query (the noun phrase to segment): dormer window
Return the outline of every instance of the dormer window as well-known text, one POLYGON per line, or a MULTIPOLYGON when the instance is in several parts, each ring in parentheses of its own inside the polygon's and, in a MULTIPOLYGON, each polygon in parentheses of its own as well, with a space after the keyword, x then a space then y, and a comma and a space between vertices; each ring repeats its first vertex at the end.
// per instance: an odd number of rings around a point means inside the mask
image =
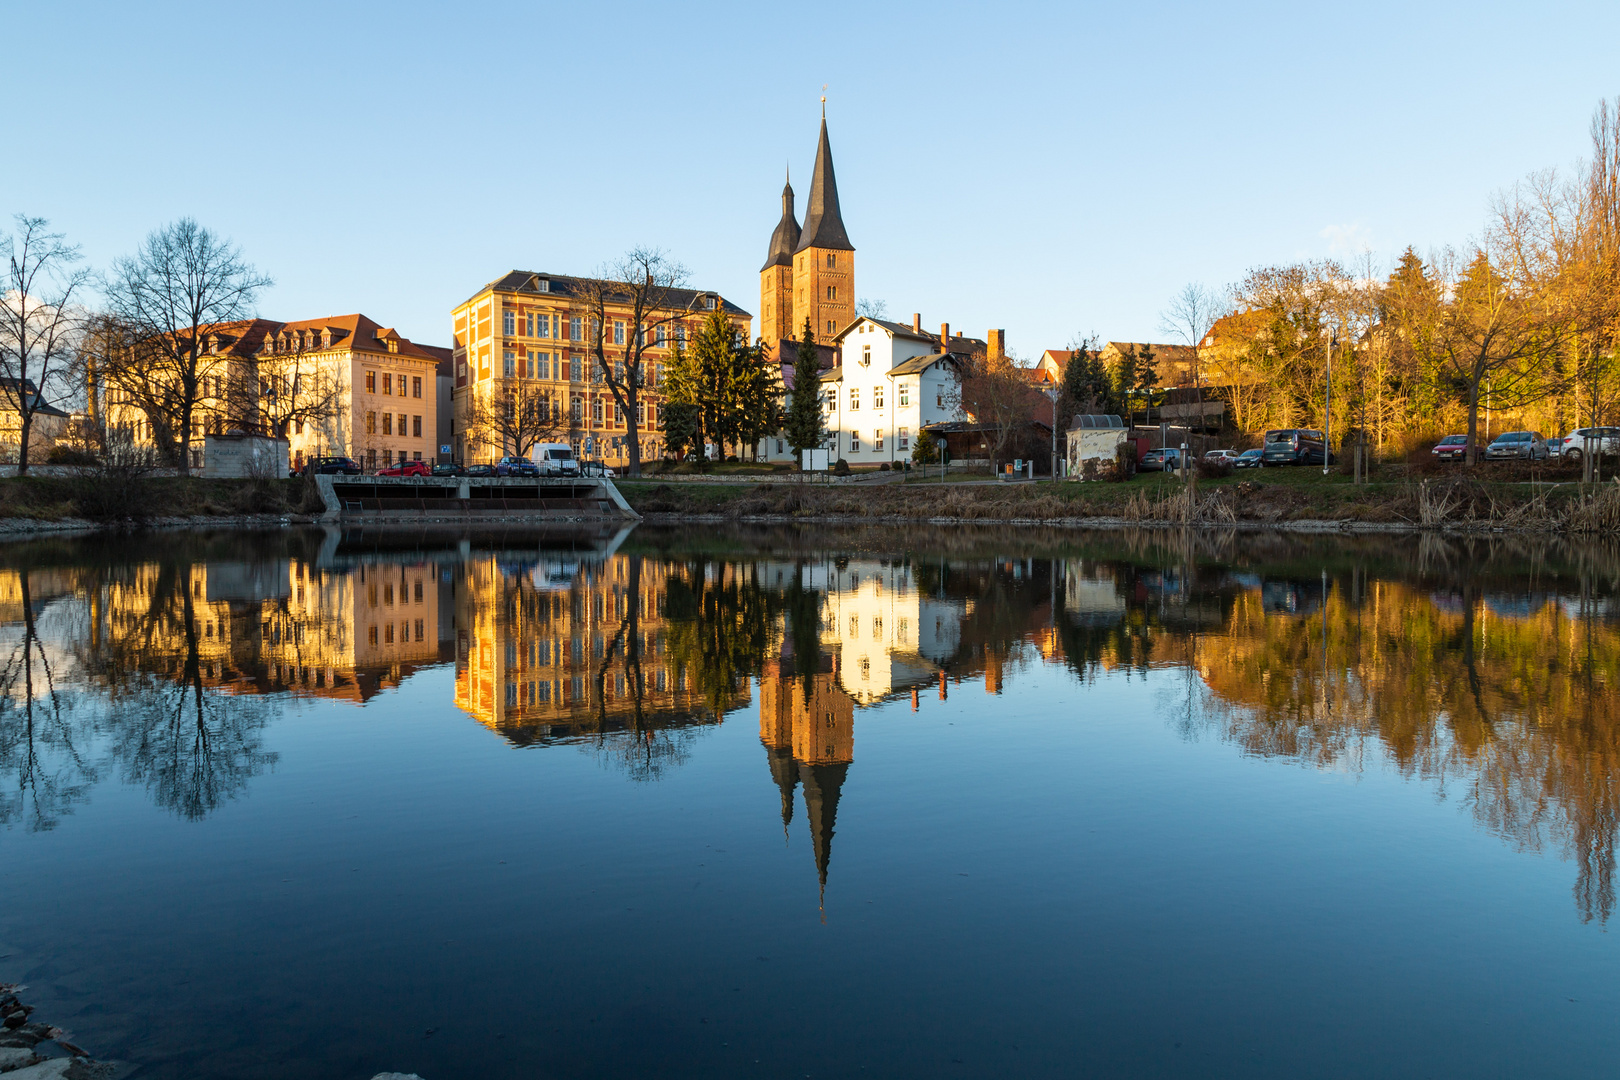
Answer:
POLYGON ((713 310, 716 305, 715 297, 711 296, 705 296, 704 301, 705 310, 713 310))

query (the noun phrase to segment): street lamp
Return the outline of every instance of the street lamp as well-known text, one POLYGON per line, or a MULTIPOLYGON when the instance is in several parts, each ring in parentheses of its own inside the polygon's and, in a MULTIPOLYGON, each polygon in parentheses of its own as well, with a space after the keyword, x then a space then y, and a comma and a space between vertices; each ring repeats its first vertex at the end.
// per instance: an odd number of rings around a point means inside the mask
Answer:
POLYGON ((1057 432, 1057 403, 1060 396, 1060 391, 1056 386, 1047 388, 1042 391, 1050 400, 1052 404, 1051 445, 1051 465, 1052 479, 1054 483, 1058 481, 1057 432))

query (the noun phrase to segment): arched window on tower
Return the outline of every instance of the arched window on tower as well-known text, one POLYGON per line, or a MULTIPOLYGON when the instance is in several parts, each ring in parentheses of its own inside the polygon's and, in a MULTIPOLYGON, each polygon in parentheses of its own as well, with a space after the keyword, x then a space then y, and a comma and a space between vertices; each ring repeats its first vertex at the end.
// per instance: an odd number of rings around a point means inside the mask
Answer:
POLYGON ((831 269, 836 267, 836 254, 832 252, 829 252, 826 257, 826 262, 827 268, 831 269))

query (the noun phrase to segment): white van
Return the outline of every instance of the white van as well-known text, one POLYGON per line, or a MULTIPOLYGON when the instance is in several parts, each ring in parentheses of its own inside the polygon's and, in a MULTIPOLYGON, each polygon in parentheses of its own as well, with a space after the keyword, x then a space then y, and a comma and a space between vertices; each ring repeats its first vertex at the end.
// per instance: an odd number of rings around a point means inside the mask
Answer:
POLYGON ((543 443, 535 446, 532 452, 532 457, 542 476, 579 476, 580 466, 570 446, 565 443, 543 443))

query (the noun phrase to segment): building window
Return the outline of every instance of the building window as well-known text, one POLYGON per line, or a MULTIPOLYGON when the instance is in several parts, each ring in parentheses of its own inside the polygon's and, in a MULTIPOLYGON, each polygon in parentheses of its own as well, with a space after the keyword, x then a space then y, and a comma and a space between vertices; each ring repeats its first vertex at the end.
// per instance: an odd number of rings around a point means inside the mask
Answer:
POLYGON ((621 321, 615 320, 613 324, 613 344, 622 346, 625 342, 625 324, 621 321))
POLYGON ((830 337, 836 333, 834 321, 830 319, 826 321, 826 332, 830 337))
POLYGON ((412 378, 412 397, 418 399, 422 399, 422 380, 420 376, 412 378))
POLYGON ((847 408, 851 411, 859 411, 860 407, 860 400, 859 389, 851 387, 848 393, 848 397, 849 403, 847 408))
POLYGON ((667 338, 667 329, 664 324, 660 324, 656 327, 655 334, 655 342, 658 347, 665 347, 667 338))
POLYGON ((503 334, 506 336, 512 336, 515 332, 515 312, 506 309, 503 313, 503 334))
POLYGON ((572 382, 578 382, 582 381, 581 362, 581 357, 575 355, 570 357, 569 364, 569 380, 572 382))
POLYGON ((592 417, 594 422, 598 425, 602 423, 604 416, 603 402, 599 399, 593 401, 592 410, 592 417))
POLYGON ((390 412, 383 412, 382 417, 383 424, 382 435, 393 435, 393 414, 390 412))
MULTIPOLYGON (((407 414, 399 414, 398 419, 398 434, 402 437, 406 435, 408 418, 407 414)), ((405 455, 404 451, 400 451, 400 459, 404 461, 405 455)))
POLYGON ((936 406, 942 410, 944 407, 944 392, 943 387, 936 388, 936 406))
POLYGON ((367 393, 375 393, 376 389, 376 374, 373 370, 365 372, 365 388, 367 393))
POLYGON ((569 339, 575 341, 583 341, 584 322, 582 317, 574 316, 569 319, 569 339))
POLYGON ((873 447, 875 451, 882 451, 884 448, 884 435, 881 429, 874 430, 873 447))
POLYGON ((825 393, 825 400, 827 409, 829 412, 837 410, 837 392, 836 388, 829 387, 825 393))
POLYGON ((897 435, 898 449, 904 451, 909 449, 909 429, 906 427, 899 427, 897 435))
POLYGON ((909 383, 903 382, 898 385, 898 405, 906 408, 909 404, 909 383))
POLYGON ((516 372, 515 363, 515 352, 508 350, 503 352, 503 375, 508 378, 514 377, 516 372))
POLYGON ((367 435, 372 435, 376 434, 376 413, 372 411, 367 411, 365 421, 365 427, 367 435))
POLYGON ((873 407, 880 410, 884 408, 884 389, 881 385, 874 387, 873 400, 873 407))
POLYGON ((826 266, 830 269, 836 268, 836 257, 835 253, 829 252, 826 257, 826 266))
POLYGON ((850 438, 850 446, 849 448, 851 453, 857 453, 861 451, 860 439, 858 431, 851 431, 850 438))
POLYGON ((366 451, 367 469, 375 470, 377 463, 377 453, 375 449, 369 449, 366 451))
POLYGON ((393 378, 391 374, 384 372, 382 379, 382 394, 392 396, 392 390, 393 378))
POLYGON ((422 436, 422 416, 417 415, 412 418, 412 429, 413 436, 418 438, 422 436))

